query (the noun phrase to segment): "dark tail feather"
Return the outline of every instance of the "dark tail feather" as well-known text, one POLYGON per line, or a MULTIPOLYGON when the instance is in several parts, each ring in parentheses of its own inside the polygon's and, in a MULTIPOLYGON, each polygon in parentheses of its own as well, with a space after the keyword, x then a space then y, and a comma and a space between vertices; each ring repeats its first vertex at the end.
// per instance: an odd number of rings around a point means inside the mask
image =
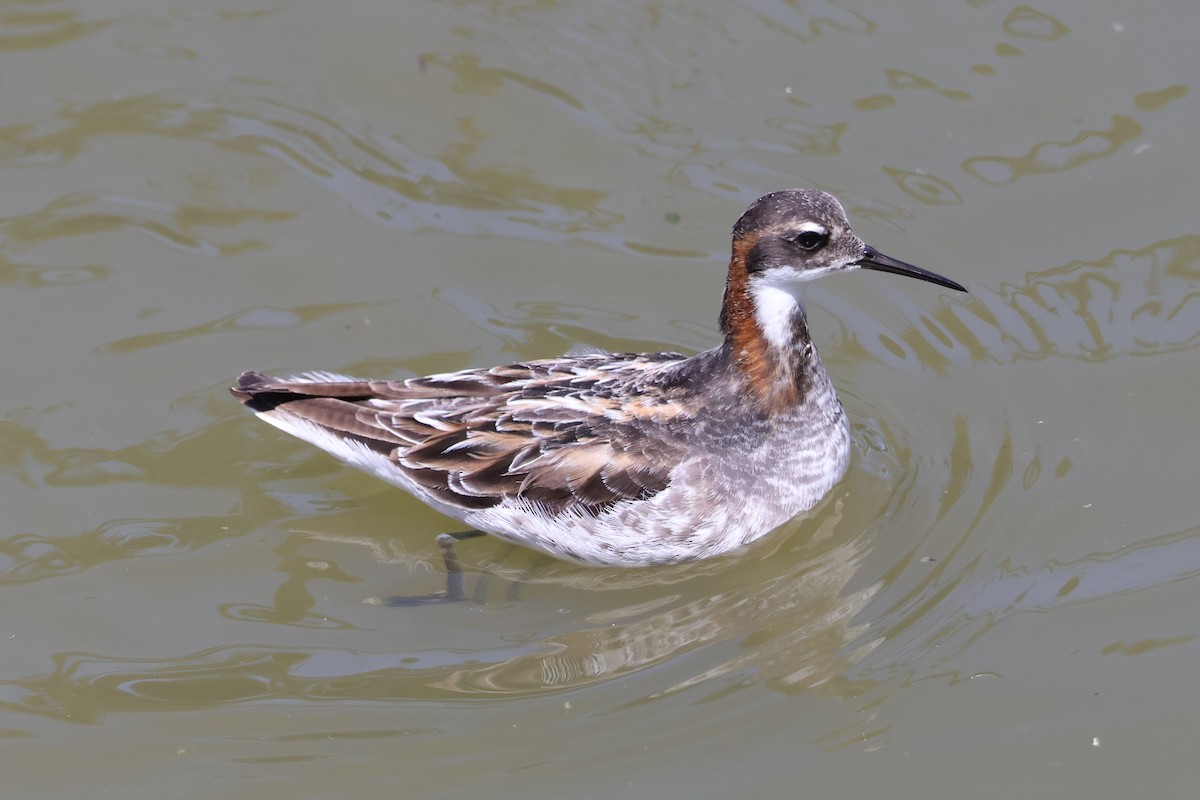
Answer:
POLYGON ((298 395, 284 388, 277 379, 252 371, 246 371, 238 378, 237 385, 230 389, 232 395, 242 403, 256 413, 269 411, 286 402, 298 399, 298 395))
POLYGON ((240 376, 236 386, 230 388, 231 394, 254 412, 268 412, 283 404, 299 400, 322 399, 343 401, 350 403, 372 399, 378 389, 387 389, 387 383, 348 380, 325 382, 306 380, 282 379, 247 370, 240 376))

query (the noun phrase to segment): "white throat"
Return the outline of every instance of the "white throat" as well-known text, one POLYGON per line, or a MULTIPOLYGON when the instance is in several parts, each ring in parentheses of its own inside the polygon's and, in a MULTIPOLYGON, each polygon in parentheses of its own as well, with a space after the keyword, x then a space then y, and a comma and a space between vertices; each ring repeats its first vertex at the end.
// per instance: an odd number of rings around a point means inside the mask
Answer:
POLYGON ((785 283, 772 283, 752 281, 750 291, 758 323, 766 340, 774 349, 782 350, 794 347, 793 324, 794 315, 802 312, 800 299, 801 285, 793 282, 785 283))

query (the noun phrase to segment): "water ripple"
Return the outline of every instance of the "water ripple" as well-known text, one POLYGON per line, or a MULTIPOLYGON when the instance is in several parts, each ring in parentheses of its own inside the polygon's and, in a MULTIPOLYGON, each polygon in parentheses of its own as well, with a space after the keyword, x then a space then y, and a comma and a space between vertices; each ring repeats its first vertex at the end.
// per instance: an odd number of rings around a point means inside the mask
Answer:
POLYGON ((64 8, 54 9, 19 11, 14 8, 0 17, 0 52, 17 52, 48 49, 71 43, 105 29, 117 22, 115 18, 86 20, 76 11, 64 8))

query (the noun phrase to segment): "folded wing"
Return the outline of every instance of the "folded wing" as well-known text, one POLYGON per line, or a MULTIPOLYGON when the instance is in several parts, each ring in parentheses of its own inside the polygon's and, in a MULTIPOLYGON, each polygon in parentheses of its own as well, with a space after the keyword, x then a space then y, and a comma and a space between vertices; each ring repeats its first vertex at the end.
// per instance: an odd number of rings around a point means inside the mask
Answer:
POLYGON ((683 443, 670 435, 676 421, 693 412, 683 400, 666 393, 654 404, 621 405, 617 383, 641 378, 684 358, 676 354, 659 354, 614 362, 612 356, 587 356, 526 363, 397 381, 363 381, 317 372, 292 379, 279 379, 246 372, 232 391, 245 405, 279 426, 343 457, 338 444, 366 449, 387 460, 419 490, 444 503, 467 510, 492 507, 508 499, 521 498, 555 512, 596 514, 622 501, 648 499, 668 487, 672 470, 684 456, 683 443), (326 436, 311 437, 314 427, 326 436))

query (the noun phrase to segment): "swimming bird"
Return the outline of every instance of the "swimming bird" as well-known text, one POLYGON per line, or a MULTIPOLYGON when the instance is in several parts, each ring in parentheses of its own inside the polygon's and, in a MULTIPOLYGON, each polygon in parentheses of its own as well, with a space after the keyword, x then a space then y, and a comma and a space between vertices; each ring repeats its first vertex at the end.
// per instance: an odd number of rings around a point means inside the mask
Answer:
POLYGON ((720 316, 721 344, 691 357, 674 352, 572 355, 405 379, 362 380, 328 372, 312 372, 284 379, 246 371, 231 393, 265 421, 409 492, 439 511, 482 532, 587 565, 648 566, 706 558, 740 549, 814 506, 845 474, 852 450, 846 415, 811 339, 801 299, 802 287, 813 278, 862 268, 904 275, 962 292, 967 289, 949 279, 879 253, 852 231, 840 201, 820 190, 800 189, 769 193, 752 203, 733 228, 732 250, 720 316))

